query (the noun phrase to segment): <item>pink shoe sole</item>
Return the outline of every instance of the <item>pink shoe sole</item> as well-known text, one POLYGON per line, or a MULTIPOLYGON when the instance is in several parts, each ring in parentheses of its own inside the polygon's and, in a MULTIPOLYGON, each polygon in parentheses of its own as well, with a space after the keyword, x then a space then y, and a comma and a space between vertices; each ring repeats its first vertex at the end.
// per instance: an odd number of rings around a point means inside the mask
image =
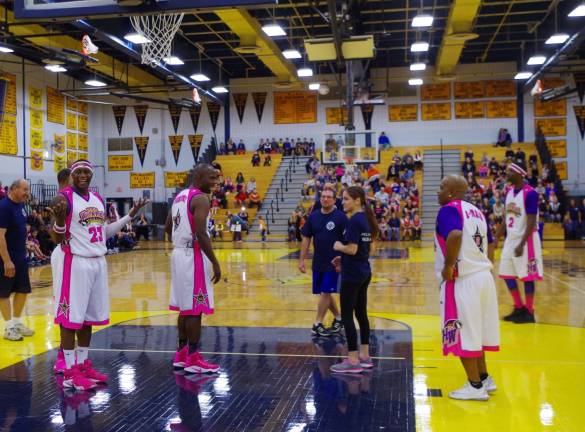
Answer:
POLYGON ((218 372, 220 368, 219 367, 211 368, 194 365, 192 366, 186 367, 185 366, 184 371, 190 373, 214 373, 218 372))
POLYGON ((70 388, 75 388, 75 390, 80 391, 85 391, 90 390, 96 387, 97 386, 94 382, 93 386, 87 387, 87 388, 83 386, 77 386, 73 384, 72 380, 64 380, 63 383, 63 387, 70 388))

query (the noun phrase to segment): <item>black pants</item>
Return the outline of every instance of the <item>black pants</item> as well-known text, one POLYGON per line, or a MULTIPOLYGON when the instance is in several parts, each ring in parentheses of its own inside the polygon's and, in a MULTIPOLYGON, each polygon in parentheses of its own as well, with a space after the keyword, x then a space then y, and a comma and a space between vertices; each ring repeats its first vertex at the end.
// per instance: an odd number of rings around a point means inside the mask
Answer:
POLYGON ((341 286, 340 300, 341 306, 341 314, 347 341, 348 351, 357 351, 357 332, 354 321, 354 312, 360 328, 360 340, 362 345, 369 344, 370 327, 367 312, 367 290, 372 276, 368 276, 367 278, 361 281, 342 281, 341 286))

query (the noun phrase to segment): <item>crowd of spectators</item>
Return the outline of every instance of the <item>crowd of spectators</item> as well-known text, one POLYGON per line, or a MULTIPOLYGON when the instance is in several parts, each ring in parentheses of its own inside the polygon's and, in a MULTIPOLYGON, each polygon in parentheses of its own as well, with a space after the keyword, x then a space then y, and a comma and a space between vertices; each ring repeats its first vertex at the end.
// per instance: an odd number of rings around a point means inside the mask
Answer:
MULTIPOLYGON (((260 139, 256 146, 251 146, 251 150, 255 151, 258 155, 262 154, 266 155, 273 154, 282 154, 286 156, 292 156, 293 154, 299 156, 306 156, 315 154, 315 143, 313 138, 281 138, 277 139, 273 138, 260 139)), ((248 147, 241 138, 237 144, 230 138, 226 143, 220 143, 218 149, 219 155, 230 155, 245 154, 248 147)), ((259 159, 253 158, 252 163, 255 166, 259 166, 260 162, 259 159)), ((265 158, 264 161, 265 167, 270 159, 265 158)))

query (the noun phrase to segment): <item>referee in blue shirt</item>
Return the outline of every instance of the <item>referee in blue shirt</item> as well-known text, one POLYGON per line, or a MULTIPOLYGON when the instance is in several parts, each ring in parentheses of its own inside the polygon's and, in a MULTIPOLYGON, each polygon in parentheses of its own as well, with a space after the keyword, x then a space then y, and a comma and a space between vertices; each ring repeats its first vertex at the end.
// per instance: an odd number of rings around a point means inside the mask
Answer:
POLYGON ((322 336, 330 336, 332 332, 339 332, 342 328, 342 320, 337 306, 332 294, 338 292, 338 284, 339 276, 332 264, 333 259, 340 254, 333 250, 334 243, 341 240, 347 223, 347 218, 344 213, 335 207, 336 195, 333 187, 325 187, 320 196, 321 209, 311 212, 301 231, 302 237, 299 265, 299 269, 302 273, 306 273, 305 260, 309 250, 311 239, 313 239, 314 251, 312 263, 312 272, 313 276, 312 293, 319 296, 316 319, 312 329, 312 334, 322 336), (330 329, 324 328, 323 321, 327 310, 330 310, 334 317, 333 323, 330 329))
POLYGON ((6 323, 4 335, 4 339, 15 341, 22 341, 24 336, 31 336, 35 333, 21 322, 21 317, 27 296, 31 291, 26 254, 26 213, 24 209, 24 204, 29 198, 30 191, 28 182, 23 179, 14 181, 11 186, 6 198, 0 201, 0 308, 2 316, 6 323), (11 305, 10 297, 14 292, 14 297, 11 305))

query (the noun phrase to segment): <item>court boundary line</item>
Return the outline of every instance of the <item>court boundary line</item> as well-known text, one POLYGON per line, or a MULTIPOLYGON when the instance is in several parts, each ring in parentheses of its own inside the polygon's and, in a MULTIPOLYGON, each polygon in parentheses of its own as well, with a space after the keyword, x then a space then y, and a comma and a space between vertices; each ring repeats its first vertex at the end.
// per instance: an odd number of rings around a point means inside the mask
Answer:
POLYGON ((544 276, 549 278, 566 286, 570 289, 572 289, 580 293, 585 295, 585 290, 582 289, 562 280, 557 277, 550 274, 545 274, 544 276))

